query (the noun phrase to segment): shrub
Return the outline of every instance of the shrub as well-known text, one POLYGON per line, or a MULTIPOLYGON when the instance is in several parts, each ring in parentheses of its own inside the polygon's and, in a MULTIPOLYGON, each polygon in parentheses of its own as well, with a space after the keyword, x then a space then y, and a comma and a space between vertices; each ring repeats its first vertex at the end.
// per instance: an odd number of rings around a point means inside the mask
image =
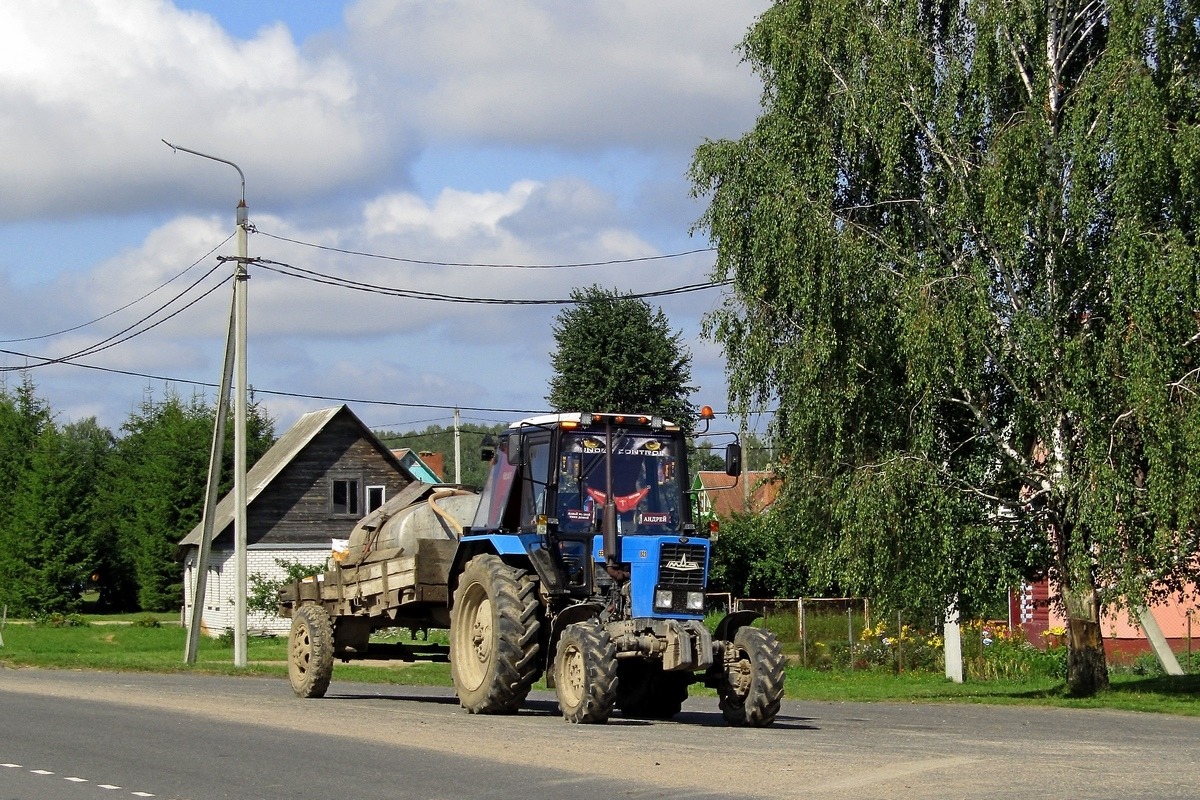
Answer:
POLYGON ((942 669, 944 662, 942 637, 920 631, 908 625, 901 625, 898 631, 890 631, 885 622, 876 626, 865 628, 860 635, 860 641, 854 648, 855 668, 883 668, 895 671, 936 671, 942 669))
POLYGON ((1047 638, 1048 646, 1044 651, 1030 643, 1019 628, 1015 632, 1002 623, 975 621, 962 626, 964 670, 969 677, 982 680, 1003 679, 1053 678, 1063 679, 1066 675, 1067 649, 1052 636, 1047 638))
POLYGON ((40 614, 33 616, 33 625, 40 627, 67 628, 72 627, 89 627, 90 623, 80 614, 76 613, 67 614, 55 612, 52 613, 40 614))
POLYGON ((278 593, 282 587, 304 578, 321 574, 326 571, 326 564, 308 565, 295 561, 277 558, 275 563, 285 571, 283 578, 271 579, 256 573, 249 576, 249 594, 247 600, 247 609, 272 615, 276 613, 278 593))

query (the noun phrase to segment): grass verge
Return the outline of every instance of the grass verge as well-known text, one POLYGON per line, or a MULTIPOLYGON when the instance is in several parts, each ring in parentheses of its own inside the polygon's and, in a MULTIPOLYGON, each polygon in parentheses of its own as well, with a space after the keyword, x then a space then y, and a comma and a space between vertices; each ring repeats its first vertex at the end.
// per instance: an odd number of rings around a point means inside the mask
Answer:
MULTIPOLYGON (((0 648, 0 664, 11 667, 29 666, 47 668, 163 672, 193 671, 229 675, 287 677, 287 643, 285 637, 251 638, 247 644, 248 667, 233 667, 231 645, 219 639, 201 638, 195 666, 183 664, 186 633, 171 615, 135 615, 125 619, 83 618, 80 625, 58 627, 27 624, 10 624, 2 630, 4 646, 0 648)), ((1200 716, 1200 674, 1174 678, 1113 674, 1111 689, 1093 698, 1070 698, 1061 680, 1045 679, 979 681, 955 684, 934 673, 914 672, 897 674, 882 670, 826 671, 789 667, 785 690, 788 699, 835 702, 958 702, 1116 709, 1200 716)), ((404 685, 451 686, 449 664, 422 662, 401 665, 363 662, 335 665, 336 680, 404 685)), ((711 690, 693 687, 693 694, 712 694, 711 690)))

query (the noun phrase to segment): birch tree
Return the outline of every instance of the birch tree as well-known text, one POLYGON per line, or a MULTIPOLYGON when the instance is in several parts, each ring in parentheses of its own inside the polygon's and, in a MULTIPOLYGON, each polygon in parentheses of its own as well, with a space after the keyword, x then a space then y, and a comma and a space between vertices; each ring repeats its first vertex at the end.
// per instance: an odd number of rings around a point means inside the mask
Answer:
POLYGON ((691 174, 695 193, 711 198, 700 224, 717 247, 716 279, 733 278, 735 291, 708 321, 708 333, 725 346, 734 406, 777 405, 776 441, 787 476, 786 506, 808 533, 809 569, 853 591, 934 602, 957 595, 965 606, 1019 574, 1051 576, 1070 620, 1068 684, 1075 693, 1092 693, 1108 684, 1098 613, 1108 600, 1138 603, 1180 590, 1197 572, 1200 454, 1197 215, 1200 198, 1200 41, 1195 0, 795 0, 783 0, 764 13, 742 42, 742 53, 763 79, 762 112, 753 129, 736 141, 707 141, 695 153, 691 174))

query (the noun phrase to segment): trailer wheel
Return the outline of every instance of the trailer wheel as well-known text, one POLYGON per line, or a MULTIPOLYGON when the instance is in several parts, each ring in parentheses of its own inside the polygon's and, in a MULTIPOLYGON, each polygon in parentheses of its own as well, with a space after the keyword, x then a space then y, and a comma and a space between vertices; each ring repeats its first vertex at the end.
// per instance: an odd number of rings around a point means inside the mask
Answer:
POLYGON ((690 673, 664 672, 660 663, 631 659, 619 661, 618 672, 618 688, 616 704, 626 719, 669 720, 681 711, 683 702, 687 699, 691 677, 690 673))
POLYGON ((527 571, 506 565, 497 555, 483 554, 472 559, 461 574, 451 613, 450 654, 452 678, 461 706, 471 713, 515 713, 523 703, 540 671, 538 662, 540 622, 536 580, 527 571))
POLYGON ((763 727, 773 722, 780 708, 784 687, 784 660, 779 642, 773 634, 760 628, 745 626, 736 631, 730 653, 726 658, 724 675, 718 689, 721 710, 727 723, 734 726, 763 727))
POLYGON ((606 723, 613 709, 618 687, 616 648, 607 632, 597 621, 588 620, 566 626, 559 640, 554 665, 557 696, 560 708, 566 721, 574 723, 606 723))
POLYGON ((294 609, 289 636, 289 679, 294 692, 298 697, 317 698, 324 696, 330 682, 333 666, 333 633, 331 620, 324 607, 309 602, 294 609))

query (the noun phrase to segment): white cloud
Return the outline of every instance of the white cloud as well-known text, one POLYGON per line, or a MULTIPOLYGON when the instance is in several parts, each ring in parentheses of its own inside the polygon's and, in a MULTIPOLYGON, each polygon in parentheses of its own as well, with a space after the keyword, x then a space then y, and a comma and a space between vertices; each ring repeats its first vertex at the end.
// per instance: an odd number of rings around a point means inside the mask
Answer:
POLYGON ((233 177, 216 166, 172 160, 159 138, 241 162, 261 200, 269 190, 281 196, 312 191, 366 172, 367 161, 379 161, 381 151, 362 106, 357 80, 345 62, 333 55, 310 59, 301 53, 282 24, 264 28, 253 41, 231 39, 209 16, 181 11, 160 0, 9 0, 0 5, 0 98, 6 122, 0 123, 0 184, 21 189, 0 194, 0 216, 10 218, 144 208, 162 200, 167 186, 174 197, 219 186, 227 191, 233 177))
POLYGON ((375 199, 367 204, 364 213, 364 234, 370 238, 408 231, 424 231, 436 238, 450 240, 480 232, 494 234, 500 221, 520 210, 539 186, 535 181, 520 181, 503 192, 467 192, 449 188, 443 189, 434 203, 428 203, 409 193, 396 193, 375 199))
MULTIPOLYGON (((250 219, 265 235, 250 236, 250 255, 373 285, 466 297, 515 300, 568 297, 573 287, 595 283, 628 291, 661 289, 703 280, 706 267, 696 258, 564 269, 522 269, 440 266, 369 258, 303 246, 274 237, 417 260, 434 253, 467 263, 541 264, 629 259, 660 252, 633 232, 611 223, 615 200, 582 181, 542 183, 520 181, 499 192, 445 191, 429 203, 409 194, 391 193, 362 201, 358 224, 337 230, 302 227, 270 214, 250 219), (531 225, 527 218, 552 209, 552 225, 531 225)), ((389 297, 281 275, 264 265, 252 266, 249 294, 252 381, 256 386, 309 394, 541 408, 548 372, 552 319, 563 307, 461 304, 389 297)), ((230 274, 233 266, 215 259, 235 252, 228 219, 184 215, 156 227, 141 241, 83 273, 67 273, 20 290, 30 319, 13 328, 39 333, 103 317, 97 324, 21 351, 60 357, 95 344, 137 323, 216 266, 212 276, 151 319, 173 312, 230 274), (110 316, 105 316, 145 294, 149 296, 110 316)), ((86 359, 88 364, 184 379, 216 382, 229 310, 230 286, 227 282, 205 298, 154 329, 86 359)), ((670 302, 683 313, 691 306, 683 297, 670 302)))
MULTIPOLYGON (((23 252, 0 278, 8 303, 1 333, 12 339, 61 329, 114 310, 174 276, 232 233, 234 174, 227 167, 169 151, 158 138, 237 161, 246 172, 251 221, 265 234, 416 260, 497 264, 558 264, 638 258, 675 249, 693 215, 683 174, 700 136, 738 135, 757 113, 758 85, 731 50, 765 2, 593 0, 515 0, 506 3, 361 0, 347 13, 347 28, 297 47, 283 24, 261 28, 252 40, 236 40, 205 14, 179 11, 164 0, 6 0, 0 4, 0 175, 0 218, 43 220, 48 229, 68 232, 72 214, 94 222, 142 209, 124 229, 141 231, 111 258, 86 257, 101 246, 81 238, 73 263, 38 282, 37 243, 22 233, 23 252), (445 160, 464 152, 460 183, 433 170, 420 175, 420 194, 394 173, 414 151, 423 142, 445 160), (170 217, 164 206, 220 212, 170 217)), ((260 264, 249 283, 251 380, 255 386, 299 393, 506 408, 543 407, 556 306, 464 305, 384 297, 282 276, 260 264)), ((482 298, 565 298, 576 285, 648 291, 703 281, 711 256, 555 270, 450 267, 352 256, 253 235, 249 254, 376 285, 482 298)), ((218 376, 229 301, 229 284, 154 330, 88 359, 89 364, 214 383, 218 376)), ((117 427, 152 381, 53 365, 34 377, 67 420, 97 413, 102 424, 117 427)), ((100 340, 152 310, 214 263, 212 259, 135 306, 71 336, 3 347, 57 356, 100 340)), ((719 295, 703 292, 654 301, 690 339, 719 295)), ((694 369, 707 403, 722 404, 721 358, 713 345, 694 343, 694 369)), ((301 412, 330 402, 263 396, 285 427, 301 412)), ((232 271, 224 263, 204 286, 232 271)), ((7 355, 0 364, 19 365, 22 357, 7 355)))
POLYGON ((651 147, 695 148, 701 131, 706 136, 736 135, 757 112, 758 81, 733 51, 752 21, 769 4, 760 1, 731 3, 724 0, 590 0, 566 3, 529 0, 430 3, 423 0, 361 0, 345 15, 360 69, 394 91, 394 107, 403 109, 407 124, 424 132, 427 137, 446 137, 570 148, 651 147))

